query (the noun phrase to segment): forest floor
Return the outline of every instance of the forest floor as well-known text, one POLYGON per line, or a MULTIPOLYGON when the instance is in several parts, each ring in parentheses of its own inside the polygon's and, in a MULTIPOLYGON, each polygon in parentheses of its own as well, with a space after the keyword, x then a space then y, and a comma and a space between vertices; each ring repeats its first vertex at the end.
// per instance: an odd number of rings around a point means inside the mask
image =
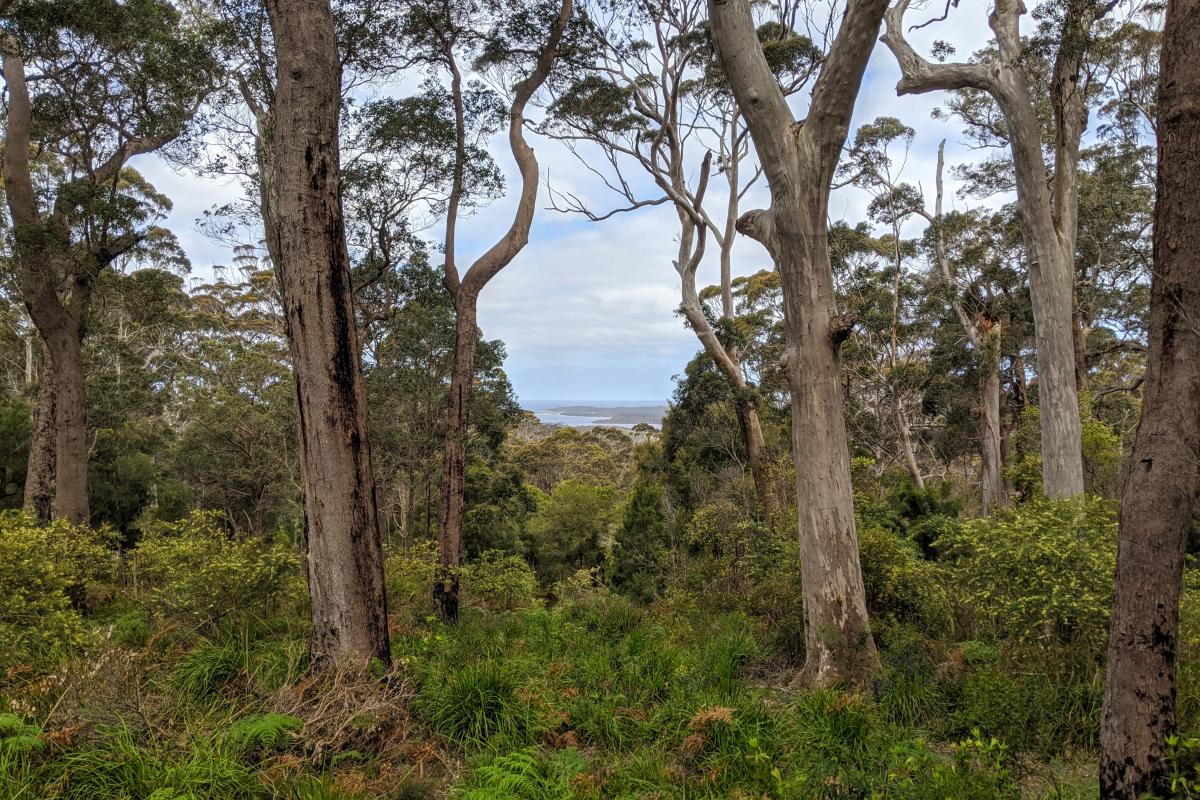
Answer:
POLYGON ((368 676, 340 670, 313 675, 307 668, 303 615, 291 613, 221 634, 153 624, 136 608, 94 620, 99 641, 58 671, 2 698, 13 713, 0 714, 0 799, 46 798, 156 800, 433 798, 924 798, 1090 798, 1096 795, 1093 751, 1060 726, 1072 724, 1045 696, 1044 677, 1027 682, 997 661, 997 653, 981 643, 966 643, 928 670, 913 661, 912 647, 883 647, 887 668, 869 692, 796 692, 785 687, 794 667, 763 645, 763 629, 741 614, 708 614, 676 604, 642 606, 600 590, 544 607, 501 610, 467 608, 457 627, 394 612, 392 670, 368 676))

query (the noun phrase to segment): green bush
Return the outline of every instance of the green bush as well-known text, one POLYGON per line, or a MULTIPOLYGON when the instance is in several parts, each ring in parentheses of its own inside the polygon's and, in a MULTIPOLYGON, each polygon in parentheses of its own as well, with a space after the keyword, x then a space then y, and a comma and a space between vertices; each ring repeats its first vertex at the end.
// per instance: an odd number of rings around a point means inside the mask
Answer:
POLYGON ((522 557, 494 550, 483 553, 478 560, 462 567, 462 584, 467 603, 491 610, 515 610, 536 605, 538 582, 534 571, 522 557))
POLYGON ((957 532, 944 537, 938 542, 953 566, 951 575, 955 587, 984 629, 997 639, 1009 639, 1028 644, 1077 646, 1084 653, 1099 655, 1106 643, 1115 565, 1117 516, 1114 501, 1089 497, 1055 501, 1038 500, 996 513, 990 518, 970 521, 957 532))
POLYGON ((7 513, 0 516, 0 674, 20 665, 36 675, 52 669, 64 653, 82 644, 85 640, 83 622, 76 608, 88 605, 86 597, 95 595, 102 579, 110 573, 113 557, 100 534, 62 522, 40 527, 23 514, 7 513))
POLYGON ((389 611, 399 620, 412 623, 423 620, 433 614, 432 587, 438 564, 438 553, 436 541, 419 541, 401 549, 395 549, 388 553, 385 560, 385 580, 389 611))
POLYGON ((236 537, 219 528, 215 514, 196 512, 185 519, 175 523, 155 522, 147 525, 142 539, 129 555, 129 568, 136 595, 156 617, 188 623, 200 627, 212 627, 217 624, 240 625, 270 616, 284 600, 300 598, 304 592, 300 555, 288 544, 236 537))
POLYGON ((441 684, 428 684, 418 697, 417 708, 435 731, 458 743, 481 744, 498 734, 516 734, 524 728, 515 693, 519 682, 510 669, 494 662, 481 662, 466 666, 454 672, 441 684))
POLYGON ((951 619, 951 608, 938 565, 922 559, 916 546, 883 527, 875 526, 859 532, 860 561, 869 609, 873 623, 886 621, 910 623, 926 630, 936 631, 948 629, 951 619))

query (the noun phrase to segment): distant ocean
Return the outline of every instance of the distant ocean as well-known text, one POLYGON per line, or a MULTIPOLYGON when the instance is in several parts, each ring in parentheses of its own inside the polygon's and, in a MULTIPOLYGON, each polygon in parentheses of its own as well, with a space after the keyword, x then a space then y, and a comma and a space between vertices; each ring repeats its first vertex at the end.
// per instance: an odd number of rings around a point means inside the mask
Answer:
POLYGON ((535 414, 542 423, 578 427, 590 427, 598 425, 629 429, 643 422, 659 427, 667 406, 662 401, 646 400, 619 401, 603 400, 542 400, 521 402, 521 406, 535 414), (644 412, 636 420, 606 421, 622 413, 623 409, 637 409, 644 412), (561 413, 564 411, 573 411, 573 413, 561 413))

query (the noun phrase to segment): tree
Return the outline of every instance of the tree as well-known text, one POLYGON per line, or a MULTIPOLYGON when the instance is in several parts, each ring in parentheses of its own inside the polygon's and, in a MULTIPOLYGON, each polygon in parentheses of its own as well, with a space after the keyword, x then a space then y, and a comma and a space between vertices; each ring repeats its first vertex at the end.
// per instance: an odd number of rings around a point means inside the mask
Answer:
POLYGON ((1185 546, 1195 510, 1200 448, 1200 335, 1195 316, 1200 303, 1200 152, 1196 99, 1200 94, 1200 1, 1169 0, 1166 11, 1158 103, 1158 168, 1148 349, 1141 418, 1122 486, 1115 595, 1108 652, 1108 670, 1101 730, 1100 796, 1117 800, 1135 800, 1154 790, 1164 771, 1165 738, 1174 730, 1180 599, 1185 546))
POLYGON ((995 48, 975 62, 932 63, 918 54, 904 38, 903 24, 910 0, 901 0, 887 12, 887 28, 882 39, 898 61, 903 76, 896 89, 899 95, 934 91, 967 89, 987 95, 999 106, 1004 134, 1010 146, 1018 199, 1017 208, 1027 248, 1035 323, 1042 434, 1043 486, 1047 497, 1075 496, 1084 492, 1079 405, 1076 389, 1075 342, 1071 323, 1074 311, 1074 264, 1079 208, 1079 174, 1080 142, 1087 123, 1089 82, 1083 68, 1095 25, 1113 6, 1094 0, 1071 0, 1041 39, 1057 42, 1048 77, 1048 91, 1054 120, 1053 173, 1048 172, 1042 146, 1043 134, 1037 111, 1040 97, 1030 78, 1028 62, 1042 54, 1020 36, 1019 21, 1026 8, 1019 0, 997 0, 988 21, 996 40, 995 48))
POLYGON ((117 259, 143 245, 149 224, 170 205, 126 166, 133 157, 158 150, 179 137, 208 91, 214 68, 202 31, 187 25, 176 8, 164 0, 72 0, 62 3, 33 1, 15 4, 8 0, 0 5, 5 17, 3 72, 9 95, 3 166, 4 189, 13 228, 15 270, 23 299, 49 356, 35 417, 28 504, 43 517, 48 506, 45 495, 53 486, 52 515, 78 522, 88 520, 87 461, 90 444, 86 418, 85 373, 82 348, 88 310, 97 278, 117 259), (46 439, 54 437, 53 459, 46 439))
MULTIPOLYGON (((742 440, 761 511, 769 518, 777 507, 768 474, 768 454, 760 417, 757 387, 741 359, 743 331, 739 329, 733 293, 732 254, 740 202, 762 176, 761 170, 744 170, 750 149, 746 121, 734 102, 705 30, 704 0, 655 0, 635 4, 632 10, 617 7, 592 28, 587 50, 594 60, 556 99, 544 130, 566 143, 573 154, 600 176, 625 206, 605 212, 594 212, 576 195, 551 192, 557 208, 599 221, 639 209, 671 203, 679 220, 677 255, 672 263, 680 282, 680 312, 712 360, 732 386, 742 440), (696 283, 709 238, 718 246, 720 271, 717 311, 707 307, 696 283), (628 174, 630 166, 650 177, 654 188, 650 194, 639 192, 637 176, 628 174), (580 143, 598 147, 608 167, 599 174, 590 150, 579 151, 580 143), (724 197, 708 198, 715 157, 716 174, 724 186, 724 197), (688 179, 699 157, 698 176, 688 179), (718 205, 724 218, 716 217, 718 205)), ((777 17, 755 31, 771 67, 788 94, 798 92, 816 71, 821 50, 807 37, 792 30, 796 9, 786 2, 777 9, 777 17)))
POLYGON ((867 190, 873 196, 868 211, 875 220, 888 226, 891 237, 881 244, 888 254, 891 273, 891 314, 887 324, 886 363, 884 380, 890 400, 902 462, 914 485, 922 492, 925 488, 924 476, 916 454, 916 442, 907 402, 903 378, 908 366, 902 358, 900 341, 906 254, 901 232, 907 218, 919 212, 923 201, 918 190, 909 184, 900 182, 900 173, 915 131, 891 117, 881 117, 859 129, 848 154, 849 158, 839 168, 839 173, 848 175, 851 182, 867 190), (898 165, 889 150, 898 141, 905 146, 905 158, 898 165))
POLYGON ((489 7, 479 2, 415 4, 409 14, 406 30, 411 51, 434 71, 448 74, 456 137, 444 241, 444 283, 454 302, 456 331, 446 433, 438 537, 440 566, 433 588, 435 606, 442 619, 457 621, 467 442, 475 374, 478 298, 484 287, 521 252, 527 243, 534 215, 539 176, 536 155, 525 139, 525 112, 529 102, 550 76, 572 16, 572 0, 559 3, 489 7), (477 67, 518 74, 507 109, 508 143, 522 180, 512 226, 463 273, 457 261, 457 232, 470 156, 467 141, 469 124, 468 112, 486 111, 486 95, 464 85, 461 60, 473 50, 477 67), (471 98, 484 100, 485 109, 468 109, 471 98))
POLYGON ((1001 339, 1005 326, 1000 318, 984 309, 976 315, 969 314, 966 293, 959 284, 958 272, 948 253, 946 230, 947 220, 943 210, 944 188, 943 176, 945 140, 939 144, 936 178, 936 196, 934 214, 922 213, 929 222, 934 264, 948 294, 954 314, 974 352, 978 374, 979 398, 979 420, 978 433, 981 461, 981 487, 982 511, 985 516, 994 509, 1008 504, 1003 478, 1004 458, 1002 440, 1000 361, 1002 356, 1001 339))
POLYGON ((660 592, 667 563, 668 538, 665 516, 663 512, 663 492, 661 486, 643 475, 636 481, 624 510, 622 523, 613 544, 608 576, 614 588, 645 602, 653 600, 660 592))
POLYGON ((770 188, 771 208, 748 212, 737 221, 737 229, 762 243, 774 259, 782 282, 787 343, 786 368, 791 389, 793 458, 795 463, 805 605, 806 662, 799 679, 810 685, 827 685, 842 681, 865 682, 878 665, 877 654, 870 630, 858 553, 846 432, 839 381, 839 350, 854 321, 838 313, 828 250, 827 212, 831 181, 848 132, 854 102, 887 4, 879 0, 851 0, 814 87, 807 119, 796 121, 758 43, 748 0, 709 0, 709 14, 718 54, 739 107, 746 118, 770 188))
POLYGON ((597 567, 603 562, 604 548, 611 536, 611 528, 615 526, 620 509, 618 491, 612 486, 590 484, 576 478, 569 478, 558 483, 549 494, 540 499, 536 512, 530 519, 527 532, 529 558, 544 587, 569 578, 575 571, 597 567))
POLYGON ((268 133, 259 143, 264 152, 262 181, 263 219, 268 246, 277 275, 296 383, 299 447, 305 511, 309 587, 313 628, 310 648, 314 662, 331 662, 343 658, 390 663, 381 536, 367 430, 367 410, 353 302, 350 266, 340 197, 339 129, 341 66, 332 10, 328 1, 268 0, 276 60, 275 88, 268 133))

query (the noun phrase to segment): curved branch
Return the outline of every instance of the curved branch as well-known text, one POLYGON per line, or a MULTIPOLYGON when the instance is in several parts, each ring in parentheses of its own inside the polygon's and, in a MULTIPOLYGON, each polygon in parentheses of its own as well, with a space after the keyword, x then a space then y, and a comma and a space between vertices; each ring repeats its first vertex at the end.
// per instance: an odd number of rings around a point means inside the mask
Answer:
POLYGON ((886 28, 880 39, 894 55, 903 75, 896 87, 897 95, 918 94, 932 91, 970 88, 992 90, 992 82, 987 65, 961 62, 941 63, 932 63, 916 52, 905 38, 903 30, 903 18, 911 0, 901 0, 888 9, 884 16, 886 28))

